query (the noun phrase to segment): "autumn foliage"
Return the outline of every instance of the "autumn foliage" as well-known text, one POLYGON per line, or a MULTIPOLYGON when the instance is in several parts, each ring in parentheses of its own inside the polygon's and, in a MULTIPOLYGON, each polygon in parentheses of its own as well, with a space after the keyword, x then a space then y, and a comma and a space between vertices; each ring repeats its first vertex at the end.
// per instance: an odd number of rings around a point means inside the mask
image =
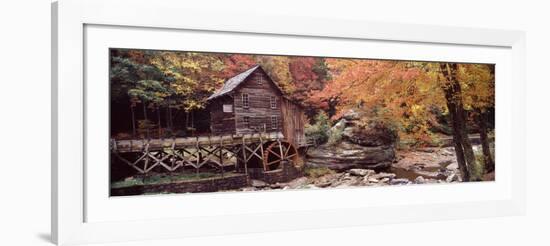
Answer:
MULTIPOLYGON (((255 55, 133 50, 113 50, 112 55, 111 84, 115 100, 126 98, 134 102, 144 102, 150 104, 167 105, 171 107, 188 111, 204 108, 206 102, 205 98, 222 85, 223 81, 259 63, 287 94, 291 98, 307 107, 311 120, 321 110, 326 112, 332 120, 337 119, 349 109, 358 108, 368 111, 370 116, 389 121, 398 126, 404 138, 411 134, 418 140, 429 140, 433 129, 440 125, 439 117, 448 113, 441 87, 442 81, 438 63, 379 60, 255 55), (155 83, 159 88, 153 88, 155 83), (161 86, 165 90, 158 90, 161 86)), ((480 64, 459 64, 457 74, 463 90, 461 95, 465 110, 485 112, 494 108, 494 66, 480 64)))

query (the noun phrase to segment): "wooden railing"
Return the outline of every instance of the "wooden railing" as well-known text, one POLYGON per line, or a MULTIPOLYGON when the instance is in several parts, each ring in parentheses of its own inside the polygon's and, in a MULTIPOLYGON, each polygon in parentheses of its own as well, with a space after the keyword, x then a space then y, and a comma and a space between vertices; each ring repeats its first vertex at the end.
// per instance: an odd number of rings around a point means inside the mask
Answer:
POLYGON ((223 135, 176 138, 152 139, 117 140, 113 139, 111 141, 111 151, 120 153, 129 152, 141 152, 146 148, 149 150, 160 150, 170 148, 178 149, 187 147, 206 146, 219 144, 230 145, 242 144, 242 141, 249 142, 257 142, 261 139, 266 140, 270 140, 283 139, 284 137, 281 132, 273 132, 269 133, 236 134, 223 135))

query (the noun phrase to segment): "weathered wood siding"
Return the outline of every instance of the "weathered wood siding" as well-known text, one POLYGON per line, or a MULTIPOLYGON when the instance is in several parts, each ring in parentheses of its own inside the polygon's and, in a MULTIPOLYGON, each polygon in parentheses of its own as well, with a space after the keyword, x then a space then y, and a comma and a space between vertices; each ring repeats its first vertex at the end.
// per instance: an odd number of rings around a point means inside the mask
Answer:
POLYGON ((281 109, 283 121, 283 134, 285 137, 285 139, 297 147, 305 143, 306 142, 305 135, 304 131, 307 118, 304 112, 301 107, 287 99, 283 98, 281 105, 281 109))
POLYGON ((267 131, 265 132, 271 132, 282 131, 282 123, 281 106, 282 96, 278 89, 274 85, 270 78, 260 69, 258 69, 241 84, 234 92, 234 96, 235 128, 237 134, 242 134, 267 131), (242 96, 244 93, 248 94, 249 102, 249 108, 244 108, 243 103, 242 96), (276 129, 272 129, 271 120, 272 115, 273 116, 277 117, 277 125, 276 129), (273 109, 271 107, 271 96, 275 97, 277 106, 273 109), (245 126, 244 117, 249 117, 249 127, 245 126), (261 77, 263 81, 260 85, 257 80, 261 77))
POLYGON ((299 146, 305 142, 304 127, 307 119, 301 107, 285 98, 270 78, 262 69, 258 69, 229 94, 226 96, 213 100, 209 106, 211 118, 211 126, 212 134, 246 134, 262 132, 282 132, 285 138, 296 146, 299 146), (233 113, 223 113, 223 104, 233 104, 233 113), (243 94, 248 94, 248 107, 243 106, 243 94), (271 100, 274 96, 276 105, 275 109, 271 107, 271 100), (272 128, 272 117, 276 117, 276 128, 272 128), (245 124, 245 117, 249 118, 249 124, 245 124), (261 77, 262 83, 257 83, 261 77))
POLYGON ((235 108, 233 104, 233 99, 229 96, 225 96, 215 100, 214 100, 208 105, 208 109, 210 112, 210 128, 212 134, 231 134, 235 133, 235 108), (228 104, 233 105, 233 112, 229 113, 223 111, 223 104, 228 104))

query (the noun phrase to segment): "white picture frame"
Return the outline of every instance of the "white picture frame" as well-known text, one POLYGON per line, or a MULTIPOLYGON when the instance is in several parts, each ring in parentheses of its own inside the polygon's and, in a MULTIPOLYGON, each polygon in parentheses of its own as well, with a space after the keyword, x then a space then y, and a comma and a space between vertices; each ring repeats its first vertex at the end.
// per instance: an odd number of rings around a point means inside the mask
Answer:
MULTIPOLYGON (((107 0, 63 0, 52 3, 52 239, 58 244, 73 244, 225 234, 369 225, 373 224, 518 215, 525 212, 525 93, 524 32, 516 31, 386 23, 284 16, 256 16, 250 13, 223 13, 197 9, 181 14, 186 7, 184 2, 174 0, 158 2, 146 0, 111 1, 107 0), (115 34, 124 31, 127 37, 153 32, 157 35, 191 35, 189 40, 201 35, 212 35, 229 40, 218 51, 239 51, 312 55, 322 43, 339 47, 338 42, 346 42, 346 47, 374 46, 380 48, 368 53, 355 54, 358 50, 340 48, 321 54, 373 58, 450 60, 466 62, 495 62, 497 66, 497 103, 502 109, 497 108, 497 178, 495 182, 451 185, 369 188, 322 191, 259 192, 240 194, 212 194, 134 197, 118 199, 105 197, 102 166, 109 163, 90 166, 90 153, 102 147, 94 142, 87 122, 96 120, 90 107, 95 89, 84 81, 99 74, 107 68, 94 60, 87 49, 96 47, 103 49, 116 43, 131 48, 185 49, 180 42, 165 42, 145 39, 145 43, 133 42, 115 34), (137 199, 142 207, 152 207, 162 211, 178 211, 182 206, 199 211, 195 215, 181 211, 171 217, 169 213, 146 211, 137 216, 130 207, 133 199, 137 199), (259 46, 242 51, 237 40, 263 40, 273 46, 259 46), (228 206, 222 209, 207 204, 218 203, 228 206), (478 51, 494 49, 484 55, 478 51), (261 202, 269 205, 257 210, 261 202), (410 51, 411 45, 418 49, 416 53, 410 51), (391 54, 388 44, 395 48, 391 54)), ((211 50, 206 46, 195 46, 189 41, 187 48, 211 50)), ((97 56, 100 63, 103 57, 97 56)))

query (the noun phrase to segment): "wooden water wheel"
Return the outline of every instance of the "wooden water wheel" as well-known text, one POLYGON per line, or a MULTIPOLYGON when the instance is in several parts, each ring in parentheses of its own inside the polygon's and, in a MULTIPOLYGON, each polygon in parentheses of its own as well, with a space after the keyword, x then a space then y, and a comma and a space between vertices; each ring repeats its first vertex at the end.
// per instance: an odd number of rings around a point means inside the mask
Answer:
POLYGON ((298 154, 297 150, 291 143, 284 141, 279 140, 271 143, 264 149, 263 157, 263 161, 264 169, 267 171, 281 169, 282 167, 281 162, 284 160, 294 163, 298 160, 298 154))

